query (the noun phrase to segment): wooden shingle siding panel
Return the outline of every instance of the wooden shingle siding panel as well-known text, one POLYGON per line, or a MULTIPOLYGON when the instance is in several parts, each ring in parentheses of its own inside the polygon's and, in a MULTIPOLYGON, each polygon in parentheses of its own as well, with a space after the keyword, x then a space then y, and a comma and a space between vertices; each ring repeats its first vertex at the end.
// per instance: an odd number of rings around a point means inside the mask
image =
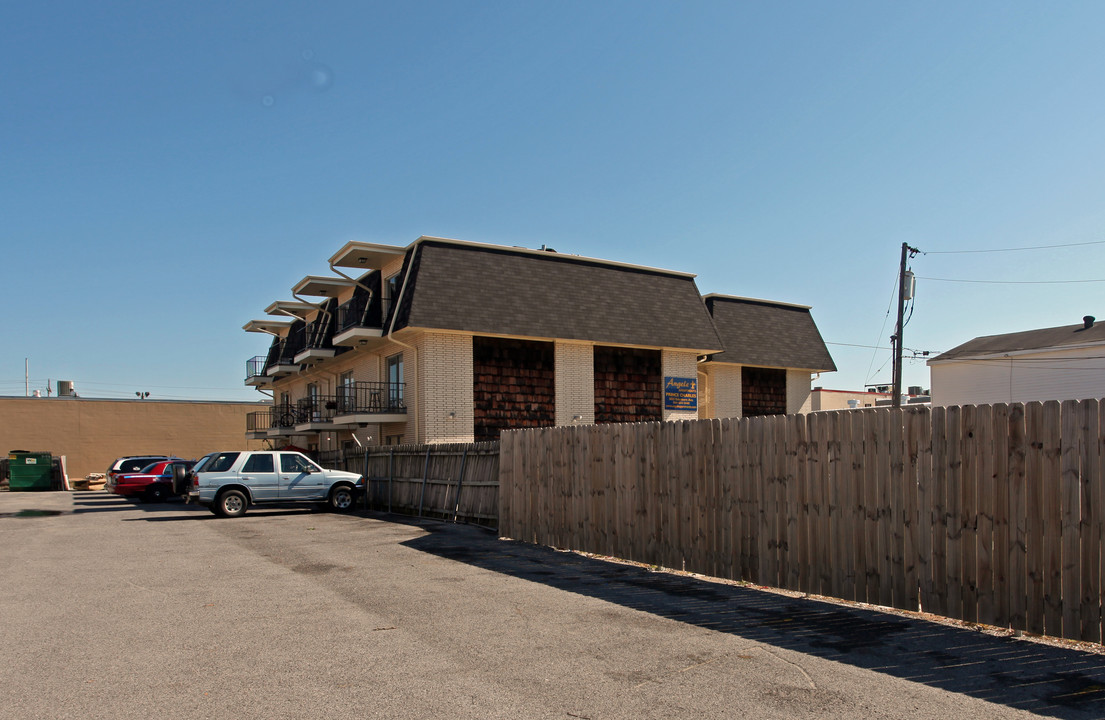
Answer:
POLYGON ((501 430, 552 426, 555 421, 555 402, 554 347, 552 343, 479 337, 473 339, 473 394, 475 437, 477 441, 497 439, 501 430))
POLYGON ((662 398, 661 351, 626 348, 596 346, 594 351, 595 423, 652 421, 661 419, 662 398))
POLYGON ((786 370, 745 366, 741 368, 742 404, 742 414, 747 417, 751 416, 785 414, 787 409, 786 370))

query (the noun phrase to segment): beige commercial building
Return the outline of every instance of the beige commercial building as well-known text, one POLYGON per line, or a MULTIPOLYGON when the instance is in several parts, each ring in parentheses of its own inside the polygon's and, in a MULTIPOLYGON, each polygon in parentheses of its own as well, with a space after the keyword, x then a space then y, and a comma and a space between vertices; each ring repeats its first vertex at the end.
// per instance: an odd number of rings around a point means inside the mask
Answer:
POLYGON ((744 298, 700 295, 692 274, 538 250, 424 237, 405 247, 350 241, 329 259, 332 276, 308 276, 291 288, 292 299, 270 303, 265 318, 248 322, 243 329, 273 336, 267 354, 248 360, 246 382, 273 396, 273 408, 254 412, 247 421, 248 437, 326 452, 367 444, 466 442, 493 439, 504 429, 575 424, 687 419, 798 411, 808 406, 811 373, 835 369, 806 307, 744 298))
MULTIPOLYGON (((67 472, 71 478, 80 478, 92 473, 104 473, 115 459, 123 455, 165 454, 191 459, 215 450, 241 448, 245 443, 242 432, 247 415, 258 409, 259 403, 199 401, 117 400, 65 396, 45 398, 0 397, 0 450, 6 454, 12 451, 49 452, 55 456, 65 456, 67 472)), ((247 447, 261 447, 263 443, 252 441, 247 447)))

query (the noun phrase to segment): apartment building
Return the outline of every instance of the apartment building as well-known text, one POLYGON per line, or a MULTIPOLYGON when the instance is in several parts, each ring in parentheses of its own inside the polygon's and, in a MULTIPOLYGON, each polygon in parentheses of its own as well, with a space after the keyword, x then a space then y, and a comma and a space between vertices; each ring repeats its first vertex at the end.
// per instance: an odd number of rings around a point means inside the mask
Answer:
POLYGON ((246 383, 273 395, 273 408, 248 417, 247 437, 323 451, 372 444, 467 442, 497 438, 502 429, 575 424, 668 420, 787 411, 809 401, 810 373, 834 368, 806 307, 720 296, 701 297, 692 274, 537 250, 422 237, 405 247, 350 241, 328 260, 333 276, 307 276, 291 289, 293 299, 274 302, 266 308, 267 318, 246 323, 244 330, 272 335, 268 354, 248 360, 246 383), (744 314, 747 328, 762 327, 769 339, 733 332, 732 316, 744 314), (796 313, 800 333, 776 325, 796 313), (754 397, 777 395, 781 386, 785 404, 758 401, 754 397), (703 382, 722 394, 716 397, 699 393, 703 382), (746 346, 766 343, 772 346, 757 353, 746 346), (797 351, 809 342, 817 346, 804 355, 797 351))

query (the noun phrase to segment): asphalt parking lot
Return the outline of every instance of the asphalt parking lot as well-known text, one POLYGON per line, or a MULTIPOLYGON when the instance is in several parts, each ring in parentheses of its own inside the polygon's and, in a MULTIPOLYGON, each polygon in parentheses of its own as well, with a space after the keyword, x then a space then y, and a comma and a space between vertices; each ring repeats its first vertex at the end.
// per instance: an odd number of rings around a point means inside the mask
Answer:
POLYGON ((10 718, 672 718, 906 718, 1105 717, 1105 656, 895 616, 664 573, 508 541, 476 528, 378 515, 338 515, 307 510, 253 510, 241 519, 218 519, 205 510, 177 503, 140 505, 103 493, 1 493, 0 498, 0 706, 10 718))

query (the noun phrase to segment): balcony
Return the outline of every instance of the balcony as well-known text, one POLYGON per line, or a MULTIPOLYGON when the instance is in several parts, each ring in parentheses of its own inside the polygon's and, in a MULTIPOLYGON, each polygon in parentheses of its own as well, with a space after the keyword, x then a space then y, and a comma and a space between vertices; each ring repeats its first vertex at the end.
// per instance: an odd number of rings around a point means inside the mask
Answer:
POLYGON ((265 375, 275 378, 298 373, 301 366, 294 360, 302 346, 302 324, 293 324, 293 327, 287 338, 276 339, 270 349, 265 369, 265 375))
POLYGON ((299 351, 294 357, 295 363, 309 365, 318 363, 334 357, 337 352, 332 341, 333 335, 333 312, 322 312, 317 319, 297 329, 300 334, 299 343, 299 351))
MULTIPOLYGON (((287 437, 295 434, 296 416, 296 407, 290 404, 275 405, 270 412, 270 424, 266 436, 267 438, 287 437)), ((248 431, 249 416, 247 414, 247 435, 248 431)))
POLYGON ((334 423, 346 426, 354 426, 377 423, 405 422, 407 418, 407 410, 404 400, 405 383, 369 382, 361 381, 339 389, 336 409, 333 416, 334 423))
POLYGON ((334 415, 338 406, 337 397, 332 395, 316 395, 302 398, 296 400, 294 429, 298 433, 306 433, 338 429, 334 423, 334 415))
POLYGON ((267 362, 267 356, 256 356, 247 361, 246 366, 246 371, 245 386, 262 387, 270 385, 273 379, 265 374, 265 369, 267 362))
POLYGON ((371 296, 364 294, 357 295, 337 308, 337 326, 333 339, 333 345, 349 347, 381 344, 391 305, 390 299, 384 299, 377 293, 371 296))
POLYGON ((270 437, 269 432, 272 427, 273 417, 273 410, 264 410, 246 414, 246 435, 247 439, 265 439, 270 437))

